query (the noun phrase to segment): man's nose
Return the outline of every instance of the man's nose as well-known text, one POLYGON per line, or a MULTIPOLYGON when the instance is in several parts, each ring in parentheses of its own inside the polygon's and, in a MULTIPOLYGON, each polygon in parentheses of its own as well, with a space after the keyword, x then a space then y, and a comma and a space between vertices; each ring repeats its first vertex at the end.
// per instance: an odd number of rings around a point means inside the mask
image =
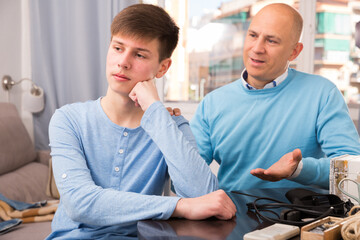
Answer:
POLYGON ((265 40, 259 37, 254 43, 252 50, 256 53, 264 53, 265 51, 265 40))

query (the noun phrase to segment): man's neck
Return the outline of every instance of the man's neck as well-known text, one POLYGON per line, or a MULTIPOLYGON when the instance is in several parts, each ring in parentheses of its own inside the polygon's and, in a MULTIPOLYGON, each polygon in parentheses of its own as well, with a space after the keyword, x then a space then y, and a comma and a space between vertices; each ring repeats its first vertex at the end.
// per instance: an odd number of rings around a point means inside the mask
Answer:
POLYGON ((135 128, 140 126, 141 119, 144 113, 140 107, 136 107, 135 104, 129 97, 125 96, 114 95, 107 93, 107 95, 101 99, 101 105, 105 113, 112 122, 120 126, 130 128, 135 128))
POLYGON ((274 80, 275 79, 263 81, 262 80, 258 80, 254 78, 252 78, 249 74, 246 80, 247 82, 247 83, 251 85, 253 87, 257 89, 263 89, 265 85, 266 85, 274 80))
POLYGON ((267 79, 258 79, 251 76, 247 73, 246 68, 244 71, 242 76, 245 81, 252 87, 256 89, 262 89, 267 88, 267 85, 272 82, 273 82, 273 85, 270 87, 274 87, 280 84, 285 80, 288 75, 288 69, 286 68, 283 73, 269 80, 267 79))

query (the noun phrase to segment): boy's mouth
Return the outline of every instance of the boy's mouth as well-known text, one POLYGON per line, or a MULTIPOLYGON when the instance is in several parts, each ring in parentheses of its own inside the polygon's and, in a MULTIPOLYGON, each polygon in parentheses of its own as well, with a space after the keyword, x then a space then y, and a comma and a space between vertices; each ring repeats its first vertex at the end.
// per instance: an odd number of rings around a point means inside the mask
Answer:
POLYGON ((121 74, 113 74, 113 76, 116 80, 121 81, 130 81, 131 79, 126 76, 127 75, 121 74))

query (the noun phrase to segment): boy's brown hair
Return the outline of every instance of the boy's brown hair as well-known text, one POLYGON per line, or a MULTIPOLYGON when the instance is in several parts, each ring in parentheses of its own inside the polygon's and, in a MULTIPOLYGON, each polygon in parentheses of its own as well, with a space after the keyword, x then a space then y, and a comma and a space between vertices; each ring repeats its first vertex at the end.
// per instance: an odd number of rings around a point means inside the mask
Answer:
POLYGON ((142 38, 151 40, 158 39, 159 43, 159 62, 166 58, 170 58, 178 42, 179 29, 175 22, 163 8, 149 4, 136 4, 128 7, 123 10, 116 15, 111 25, 111 37, 115 36, 118 34, 129 37, 140 39, 142 38))

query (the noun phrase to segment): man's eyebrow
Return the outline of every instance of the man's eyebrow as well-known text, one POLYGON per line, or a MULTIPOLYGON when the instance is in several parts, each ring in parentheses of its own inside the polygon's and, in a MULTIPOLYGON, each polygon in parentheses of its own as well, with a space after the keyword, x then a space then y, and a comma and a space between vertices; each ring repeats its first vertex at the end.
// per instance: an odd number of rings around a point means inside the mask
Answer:
MULTIPOLYGON (((141 51, 147 52, 151 53, 150 50, 143 48, 136 48, 136 50, 141 51)), ((124 46, 126 45, 122 42, 117 40, 113 40, 114 43, 117 44, 124 46)))
MULTIPOLYGON (((275 35, 267 34, 265 34, 265 37, 268 38, 272 38, 276 39, 280 41, 281 39, 281 38, 275 35)), ((256 30, 250 29, 249 28, 248 32, 258 35, 260 35, 256 30)))
POLYGON ((266 37, 270 38, 274 38, 281 39, 275 35, 266 35, 266 37))
POLYGON ((254 30, 250 29, 247 31, 253 33, 257 34, 258 33, 254 30))

